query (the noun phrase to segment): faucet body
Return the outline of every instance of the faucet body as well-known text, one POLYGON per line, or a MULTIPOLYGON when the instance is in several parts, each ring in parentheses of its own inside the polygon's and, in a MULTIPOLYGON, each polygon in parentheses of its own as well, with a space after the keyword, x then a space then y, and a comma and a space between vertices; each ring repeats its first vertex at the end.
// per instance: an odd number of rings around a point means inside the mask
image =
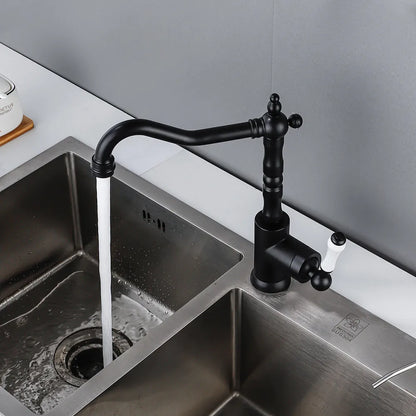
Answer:
POLYGON ((319 290, 328 289, 331 283, 331 274, 320 269, 321 255, 289 234, 290 219, 282 209, 283 179, 283 148, 285 135, 290 127, 299 128, 302 124, 302 117, 296 113, 287 118, 281 111, 280 97, 276 94, 272 94, 265 113, 262 117, 251 119, 246 122, 199 130, 185 130, 143 119, 135 119, 122 122, 109 129, 98 144, 90 166, 95 177, 110 177, 114 173, 115 163, 112 153, 115 146, 125 138, 136 135, 143 135, 185 146, 195 146, 223 142, 245 138, 257 138, 262 137, 265 151, 263 163, 263 209, 255 216, 255 243, 254 266, 251 276, 251 282, 258 290, 271 293, 287 290, 292 277, 301 282, 311 281, 313 287, 319 290))

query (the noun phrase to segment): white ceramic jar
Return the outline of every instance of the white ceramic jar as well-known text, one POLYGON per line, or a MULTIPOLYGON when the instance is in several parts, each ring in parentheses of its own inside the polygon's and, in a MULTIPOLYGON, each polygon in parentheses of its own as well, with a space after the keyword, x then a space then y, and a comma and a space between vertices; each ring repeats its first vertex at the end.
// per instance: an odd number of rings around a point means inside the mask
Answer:
POLYGON ((0 74, 0 137, 3 136, 12 131, 21 124, 23 117, 23 112, 17 92, 14 83, 4 76, 0 74))

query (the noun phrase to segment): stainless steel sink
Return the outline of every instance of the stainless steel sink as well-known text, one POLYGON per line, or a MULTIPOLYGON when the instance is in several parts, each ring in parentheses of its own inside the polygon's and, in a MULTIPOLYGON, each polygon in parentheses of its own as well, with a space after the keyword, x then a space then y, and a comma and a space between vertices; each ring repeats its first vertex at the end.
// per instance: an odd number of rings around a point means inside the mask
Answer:
POLYGON ((81 415, 126 415, 141 414, 151 416, 190 415, 249 415, 256 416, 275 415, 342 416, 347 415, 386 416, 404 414, 409 415, 414 413, 414 399, 390 385, 381 393, 369 387, 376 376, 372 371, 356 362, 337 349, 329 346, 323 340, 295 324, 269 306, 240 290, 234 290, 227 294, 140 364, 99 399, 84 410, 81 415))
POLYGON ((94 181, 87 166, 93 151, 70 137, 0 180, 0 383, 0 412, 7 416, 27 416, 44 413, 51 416, 86 415, 116 416, 213 415, 340 415, 409 415, 414 413, 416 393, 416 373, 404 374, 376 390, 370 386, 381 374, 415 359, 416 346, 415 340, 334 292, 318 293, 310 287, 293 282, 289 292, 276 295, 265 295, 255 291, 248 282, 253 260, 250 243, 119 166, 112 183, 113 293, 114 328, 134 344, 110 365, 77 388, 56 372, 55 352, 71 337, 79 338, 82 330, 95 334, 99 323, 96 225, 94 181))
MULTIPOLYGON (((1 386, 34 412, 40 414, 50 411, 63 399, 77 390, 56 373, 54 353, 57 347, 65 338, 82 329, 100 326, 100 311, 95 180, 89 169, 90 149, 73 140, 68 140, 0 180, 0 265, 0 366, 1 386)), ((112 199, 112 244, 114 328, 125 334, 134 344, 241 260, 241 253, 213 236, 215 229, 210 227, 210 221, 200 223, 188 207, 183 210, 180 203, 139 178, 120 168, 111 185, 112 199)))

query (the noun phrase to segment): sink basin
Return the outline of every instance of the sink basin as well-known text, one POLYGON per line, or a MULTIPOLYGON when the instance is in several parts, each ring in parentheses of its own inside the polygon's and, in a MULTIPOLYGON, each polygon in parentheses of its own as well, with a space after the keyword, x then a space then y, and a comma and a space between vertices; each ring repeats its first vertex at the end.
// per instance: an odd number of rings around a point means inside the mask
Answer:
POLYGON ((314 416, 413 415, 416 403, 416 371, 403 374, 375 390, 370 386, 380 375, 415 360, 416 340, 407 335, 331 290, 320 294, 307 284, 292 282, 289 292, 272 295, 259 293, 248 282, 254 259, 252 244, 120 166, 112 179, 112 265, 114 361, 94 376, 100 344, 100 310, 94 180, 89 171, 89 161, 94 151, 73 138, 68 138, 0 179, 0 416, 88 416, 243 415, 314 416))
POLYGON ((409 415, 414 413, 414 398, 389 385, 382 390, 372 390, 371 385, 375 378, 374 372, 354 361, 341 351, 330 347, 318 337, 304 330, 262 302, 240 290, 234 290, 227 294, 140 364, 102 396, 82 411, 79 415, 132 415, 163 416, 178 415, 185 416, 208 415, 224 416, 235 415, 258 416, 274 415, 327 416, 361 415, 372 416, 409 415))
MULTIPOLYGON (((0 265, 0 378, 2 387, 35 413, 41 414, 49 411, 77 389, 57 374, 54 354, 57 347, 65 338, 82 329, 100 326, 100 305, 95 180, 89 170, 90 149, 70 139, 63 145, 14 172, 0 182, 0 265)), ((199 222, 191 212, 188 220, 184 218, 191 209, 182 209, 179 202, 167 208, 172 198, 121 168, 111 182, 113 299, 114 329, 122 332, 134 344, 188 302, 241 260, 240 252, 212 235, 215 230, 199 222)))

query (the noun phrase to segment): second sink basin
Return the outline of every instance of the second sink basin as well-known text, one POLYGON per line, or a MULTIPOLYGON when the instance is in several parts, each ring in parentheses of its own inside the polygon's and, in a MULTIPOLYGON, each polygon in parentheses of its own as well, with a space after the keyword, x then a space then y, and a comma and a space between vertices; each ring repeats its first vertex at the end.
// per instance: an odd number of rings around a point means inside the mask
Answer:
POLYGON ((265 416, 269 415, 288 416, 392 416, 413 414, 414 404, 412 397, 389 385, 382 392, 371 389, 375 374, 336 349, 330 347, 319 338, 301 328, 262 302, 240 290, 236 289, 228 293, 140 364, 99 398, 84 409, 79 415, 130 416, 141 414, 148 416, 199 416, 203 415, 222 416, 265 416))

